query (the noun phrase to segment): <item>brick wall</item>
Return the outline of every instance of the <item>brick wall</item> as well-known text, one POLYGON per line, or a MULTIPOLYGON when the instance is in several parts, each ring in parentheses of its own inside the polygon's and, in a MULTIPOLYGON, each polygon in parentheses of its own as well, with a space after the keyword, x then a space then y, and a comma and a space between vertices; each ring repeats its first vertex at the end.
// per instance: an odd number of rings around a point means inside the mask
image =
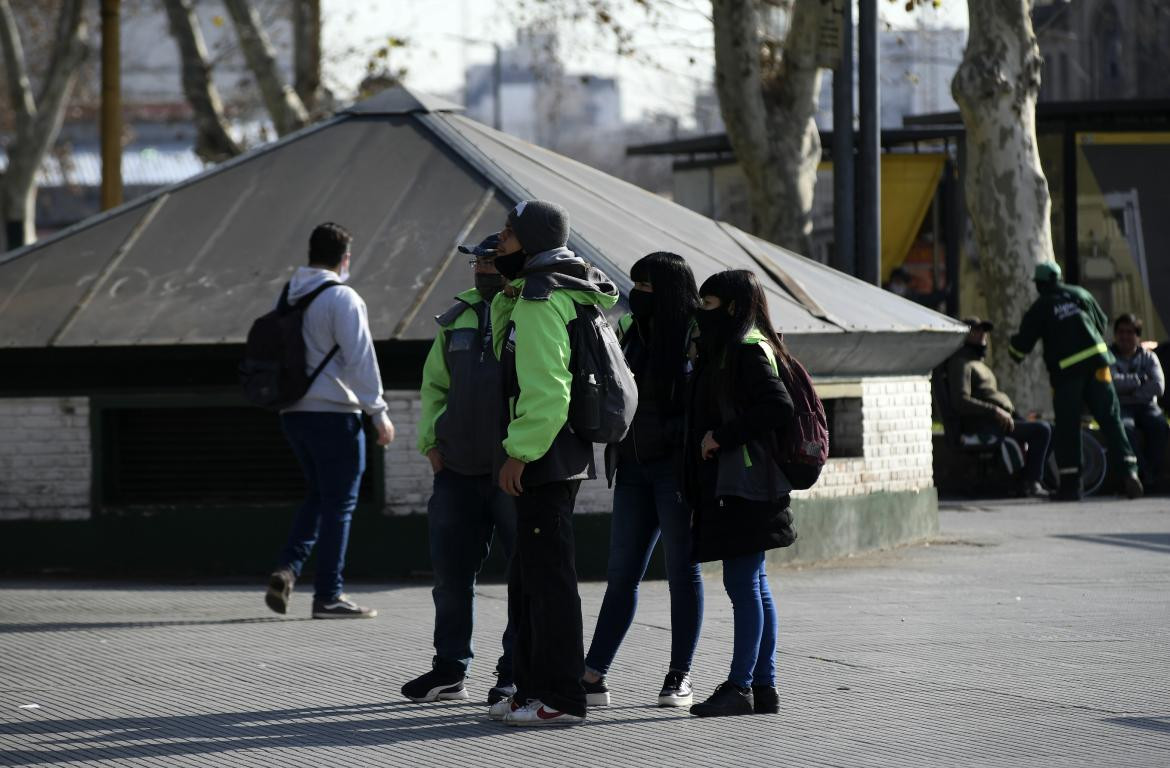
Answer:
POLYGON ((88 400, 84 398, 18 398, 0 400, 0 520, 53 520, 87 518, 90 514, 91 455, 88 400))
MULTIPOLYGON (((817 485, 810 491, 796 493, 797 498, 829 498, 863 494, 875 491, 916 490, 932 486, 931 403, 929 377, 907 377, 863 380, 860 412, 838 413, 837 428, 852 433, 849 439, 861 442, 863 457, 831 459, 817 485)), ((431 486, 429 463, 415 451, 420 404, 417 391, 393 391, 386 394, 397 431, 397 440, 385 453, 387 513, 395 514, 424 513, 431 486)), ((602 479, 583 483, 578 498, 577 510, 583 512, 609 512, 612 507, 612 494, 602 479)), ((597 453, 598 474, 604 472, 600 446, 597 453)))
POLYGON ((856 495, 877 491, 907 491, 928 488, 933 486, 930 379, 926 376, 915 377, 866 379, 862 381, 861 415, 862 427, 862 457, 832 459, 825 468, 818 483, 812 490, 794 494, 799 498, 829 498, 856 495))
MULTIPOLYGON (((91 463, 88 400, 81 398, 0 398, 0 520, 27 519, 72 519, 89 517, 91 463)), ((861 429, 862 457, 831 459, 815 489, 795 495, 808 498, 832 498, 881 491, 917 490, 933 485, 929 378, 921 377, 863 380, 860 412, 838 413, 836 428, 844 433, 861 429)), ((387 514, 424 513, 432 485, 429 464, 415 449, 421 404, 416 390, 396 390, 385 393, 398 438, 383 454, 387 514)), ((603 479, 583 483, 578 499, 579 512, 609 512, 613 498, 603 479)), ((598 473, 603 469, 600 446, 597 455, 598 473)))

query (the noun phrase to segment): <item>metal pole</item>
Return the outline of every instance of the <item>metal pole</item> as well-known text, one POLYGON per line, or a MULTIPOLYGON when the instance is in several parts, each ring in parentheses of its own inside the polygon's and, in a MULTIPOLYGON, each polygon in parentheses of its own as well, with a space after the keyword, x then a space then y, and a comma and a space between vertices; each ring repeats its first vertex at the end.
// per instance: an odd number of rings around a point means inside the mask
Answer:
POLYGON ((832 150, 834 193, 834 252, 831 266, 850 275, 858 275, 857 253, 855 247, 856 222, 854 214, 855 204, 855 148, 853 123, 854 109, 854 73, 852 0, 845 0, 842 22, 842 42, 841 59, 833 75, 833 137, 832 150))
POLYGON ((1062 135, 1063 191, 1064 224, 1063 228, 1064 244, 1064 281, 1071 284, 1077 284, 1081 282, 1078 240, 1077 165, 1077 134, 1071 123, 1066 121, 1062 135))
POLYGON ((121 168, 122 151, 121 142, 122 126, 121 113, 120 66, 120 0, 102 0, 101 9, 102 64, 101 73, 101 147, 102 169, 101 204, 103 210, 122 204, 123 192, 121 168))
POLYGON ((859 72, 859 126, 858 149, 859 221, 858 236, 858 278, 879 285, 881 278, 880 205, 880 117, 877 0, 860 0, 858 23, 859 72))
MULTIPOLYGON (((953 317, 959 316, 960 245, 963 228, 961 223, 962 209, 959 197, 961 191, 956 175, 954 162, 948 157, 945 163, 943 185, 945 236, 946 313, 953 317)), ((964 140, 959 138, 959 155, 964 153, 964 140)))
POLYGON ((502 79, 502 53, 501 46, 497 43, 493 43, 495 54, 493 70, 493 127, 497 130, 502 130, 502 105, 501 101, 502 79))

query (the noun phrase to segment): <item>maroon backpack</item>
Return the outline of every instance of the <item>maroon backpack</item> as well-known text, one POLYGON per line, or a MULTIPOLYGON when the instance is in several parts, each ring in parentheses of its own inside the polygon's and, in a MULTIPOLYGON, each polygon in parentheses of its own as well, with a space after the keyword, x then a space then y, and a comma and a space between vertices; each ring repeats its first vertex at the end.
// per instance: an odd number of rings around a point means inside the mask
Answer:
POLYGON ((761 343, 768 357, 794 403, 794 420, 791 427, 776 433, 778 453, 777 463, 795 490, 807 490, 815 484, 828 458, 829 450, 829 435, 825 410, 822 402, 816 392, 808 372, 798 360, 790 354, 778 365, 770 344, 761 343))

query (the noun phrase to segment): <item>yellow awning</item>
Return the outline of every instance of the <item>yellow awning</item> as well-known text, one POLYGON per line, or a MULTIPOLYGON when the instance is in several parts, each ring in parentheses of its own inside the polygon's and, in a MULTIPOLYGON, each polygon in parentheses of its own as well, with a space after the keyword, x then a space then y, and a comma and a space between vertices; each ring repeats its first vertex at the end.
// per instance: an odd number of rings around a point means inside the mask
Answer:
POLYGON ((881 247, 882 283, 886 282, 894 269, 903 263, 921 227, 935 194, 946 161, 942 154, 883 154, 881 158, 881 247))
MULTIPOLYGON (((881 242, 882 284, 888 280, 891 272, 903 263, 921 227, 933 199, 945 165, 945 157, 941 154, 887 154, 881 155, 881 242)), ((831 172, 832 162, 824 162, 819 166, 821 170, 831 172)))

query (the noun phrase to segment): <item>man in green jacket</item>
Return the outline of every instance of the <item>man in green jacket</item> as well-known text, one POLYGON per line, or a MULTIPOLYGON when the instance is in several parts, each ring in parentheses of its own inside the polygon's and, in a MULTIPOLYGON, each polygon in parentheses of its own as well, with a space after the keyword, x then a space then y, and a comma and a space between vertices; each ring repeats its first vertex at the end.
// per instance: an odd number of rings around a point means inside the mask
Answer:
POLYGON ((1111 458, 1121 479, 1124 492, 1130 499, 1140 497, 1144 491, 1137 474, 1137 460, 1122 427, 1119 403, 1112 381, 1110 367, 1113 357, 1103 339, 1108 320, 1094 298, 1083 288, 1062 283, 1060 266, 1053 262, 1042 262, 1035 267, 1034 280, 1039 296, 1022 318, 1019 330, 1010 340, 1009 352, 1016 362, 1022 361, 1039 340, 1043 340, 1043 354, 1052 385, 1055 415, 1055 452, 1060 475, 1060 487, 1055 497, 1059 500, 1079 500, 1082 494, 1081 477, 1082 448, 1080 417, 1086 404, 1103 432, 1111 458))
POLYGON ((511 725, 570 725, 584 722, 586 699, 580 680, 584 670, 581 608, 576 576, 572 514, 580 481, 595 477, 594 446, 574 432, 568 422, 572 377, 569 365, 572 351, 569 326, 577 317, 579 307, 612 308, 619 296, 611 281, 568 249, 569 216, 561 206, 543 201, 523 201, 511 211, 500 237, 495 266, 510 282, 491 305, 495 348, 501 362, 506 425, 499 487, 515 498, 517 513, 517 542, 509 573, 509 614, 516 631, 513 665, 517 693, 489 709, 489 716, 511 725))
MULTIPOLYGON (((423 367, 418 449, 430 462, 434 475, 434 489, 428 505, 429 546, 434 577, 433 598, 435 606, 434 653, 431 670, 403 685, 403 696, 417 702, 467 699, 464 682, 473 654, 474 601, 476 580, 496 533, 506 559, 511 559, 515 540, 516 513, 512 498, 498 488, 493 474, 495 455, 500 439, 500 366, 493 349, 490 304, 505 282, 493 265, 498 237, 493 235, 474 248, 459 246, 460 251, 473 256, 475 287, 458 295, 454 306, 435 318, 440 328, 423 367)), ((496 666, 497 684, 488 691, 488 705, 514 694, 512 663, 514 629, 508 623, 502 639, 503 653, 496 666)))

